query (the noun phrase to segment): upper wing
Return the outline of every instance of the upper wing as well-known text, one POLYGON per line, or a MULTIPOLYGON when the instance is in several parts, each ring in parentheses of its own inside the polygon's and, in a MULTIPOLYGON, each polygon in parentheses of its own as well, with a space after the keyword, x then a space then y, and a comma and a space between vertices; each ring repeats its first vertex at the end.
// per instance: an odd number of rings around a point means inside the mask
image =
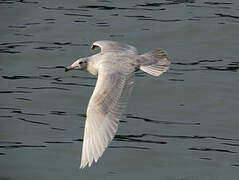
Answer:
POLYGON ((126 104, 127 98, 131 91, 133 87, 134 81, 134 73, 130 73, 126 74, 121 72, 115 71, 117 72, 112 71, 112 67, 106 67, 100 67, 98 74, 98 78, 95 89, 90 99, 87 111, 87 117, 85 125, 83 145, 82 152, 81 164, 80 168, 84 168, 86 165, 91 166, 93 160, 96 162, 100 156, 101 156, 108 145, 112 140, 117 130, 118 125, 120 116, 126 104))
POLYGON ((93 43, 91 47, 93 49, 97 49, 95 48, 100 47, 102 52, 105 51, 124 51, 125 54, 127 52, 133 54, 137 54, 137 52, 136 48, 130 45, 124 44, 119 43, 114 41, 97 41, 93 43))

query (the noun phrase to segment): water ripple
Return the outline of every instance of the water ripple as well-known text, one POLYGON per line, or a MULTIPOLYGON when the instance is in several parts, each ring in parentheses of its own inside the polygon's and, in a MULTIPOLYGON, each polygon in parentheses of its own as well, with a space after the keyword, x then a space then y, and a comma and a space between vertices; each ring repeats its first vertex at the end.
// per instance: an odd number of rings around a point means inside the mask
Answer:
POLYGON ((110 144, 109 148, 121 149, 124 148, 129 149, 133 149, 146 150, 150 150, 151 148, 146 147, 132 146, 111 146, 110 144))
POLYGON ((0 144, 22 144, 22 142, 16 141, 0 141, 0 144))
POLYGON ((70 16, 74 16, 85 17, 93 17, 93 15, 86 14, 82 14, 70 13, 65 13, 64 15, 70 16))
POLYGON ((239 19, 239 16, 230 15, 228 14, 216 13, 215 15, 222 17, 227 17, 237 19, 239 19))
POLYGON ((205 59, 207 60, 200 60, 192 62, 175 62, 171 64, 174 65, 171 69, 171 70, 176 71, 197 71, 206 70, 223 71, 229 71, 234 72, 238 71, 239 67, 239 62, 235 62, 235 61, 229 63, 225 63, 224 60, 220 59, 211 59, 213 60, 207 59, 209 60, 205 59), (219 62, 224 65, 215 65, 213 64, 219 62), (196 67, 197 68, 192 68, 190 66, 196 67), (180 68, 183 67, 184 67, 185 65, 185 68, 180 68), (188 68, 189 66, 190 68, 188 68))
POLYGON ((114 141, 118 141, 131 142, 137 142, 146 143, 161 144, 167 144, 167 142, 165 141, 161 141, 149 140, 145 140, 139 139, 137 138, 142 137, 144 136, 130 135, 117 135, 114 137, 114 141))
POLYGON ((53 130, 66 131, 67 129, 55 127, 51 127, 52 131, 53 130))
POLYGON ((14 98, 18 100, 29 101, 33 101, 31 99, 23 98, 14 98))
POLYGON ((197 123, 193 123, 177 122, 163 121, 155 120, 151 119, 137 116, 135 116, 131 114, 126 114, 126 118, 135 119, 142 120, 146 122, 155 123, 166 124, 181 125, 200 125, 200 123, 196 122, 197 123))
MULTIPOLYGON (((85 6, 79 6, 78 8, 86 9, 90 9, 105 10, 134 10, 139 11, 137 10, 141 11, 140 10, 149 11, 153 11, 157 10, 155 11, 162 10, 160 9, 144 8, 141 8, 137 7, 137 5, 134 7, 122 7, 110 6, 94 5, 87 5, 85 6)), ((161 9, 164 10, 166 9, 161 9)))
POLYGON ((70 91, 70 89, 57 87, 51 86, 53 87, 17 87, 15 88, 26 89, 41 90, 59 90, 70 91))
POLYGON ((239 144, 231 143, 221 143, 224 145, 233 146, 237 146, 235 147, 239 146, 239 144))
POLYGON ((73 143, 75 142, 63 141, 46 141, 43 143, 50 144, 68 144, 73 143))
POLYGON ((197 148, 191 147, 193 148, 189 148, 189 150, 200 151, 205 151, 209 152, 207 151, 218 152, 233 153, 238 153, 236 152, 224 149, 210 148, 197 148))
POLYGON ((228 2, 204 2, 204 4, 215 5, 231 5, 234 3, 228 2))
POLYGON ((14 110, 10 113, 15 113, 25 115, 38 116, 45 116, 45 114, 33 113, 25 113, 20 110, 14 110))
POLYGON ((7 90, 5 91, 0 91, 0 94, 6 94, 11 93, 9 94, 16 93, 31 93, 33 92, 25 91, 11 91, 7 90))
POLYGON ((90 87, 95 87, 95 85, 90 84, 76 83, 66 83, 56 82, 52 82, 52 84, 56 84, 70 86, 77 86, 90 87))
POLYGON ((138 5, 136 6, 151 7, 159 7, 167 5, 172 5, 186 3, 195 3, 195 0, 166 0, 169 2, 159 2, 147 3, 138 5))
POLYGON ((21 144, 23 145, 0 145, 0 148, 5 149, 21 148, 35 148, 44 147, 48 147, 44 145, 25 145, 21 144))
POLYGON ((16 118, 18 119, 22 121, 23 121, 35 124, 42 125, 51 125, 48 123, 36 121, 28 120, 24 118, 16 118))
MULTIPOLYGON (((68 42, 56 42, 38 41, 20 41, 16 42, 10 42, 0 43, 0 53, 10 53, 12 54, 17 53, 21 53, 21 51, 15 50, 19 47, 31 45, 36 45, 39 47, 33 47, 33 49, 44 50, 55 50, 60 49, 60 51, 63 47, 64 46, 90 46, 87 44, 80 44, 68 42), (47 46, 39 46, 39 44, 40 44, 49 45, 47 46)), ((10 26, 13 28, 24 28, 27 26, 10 26)))
POLYGON ((47 7, 41 7, 46 10, 50 10, 65 11, 89 11, 85 9, 68 8, 64 8, 66 7, 58 6, 60 7, 53 7, 55 8, 47 7))

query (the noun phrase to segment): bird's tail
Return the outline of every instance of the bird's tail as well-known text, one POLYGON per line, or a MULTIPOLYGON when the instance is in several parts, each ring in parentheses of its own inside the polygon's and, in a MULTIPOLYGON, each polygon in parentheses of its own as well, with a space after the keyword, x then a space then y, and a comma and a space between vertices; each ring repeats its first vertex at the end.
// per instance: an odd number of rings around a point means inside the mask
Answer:
POLYGON ((140 71, 141 70, 149 74, 154 76, 158 76, 163 73, 167 71, 169 67, 170 63, 170 61, 167 52, 161 49, 158 49, 151 51, 144 54, 140 55, 142 62, 140 67, 140 71))

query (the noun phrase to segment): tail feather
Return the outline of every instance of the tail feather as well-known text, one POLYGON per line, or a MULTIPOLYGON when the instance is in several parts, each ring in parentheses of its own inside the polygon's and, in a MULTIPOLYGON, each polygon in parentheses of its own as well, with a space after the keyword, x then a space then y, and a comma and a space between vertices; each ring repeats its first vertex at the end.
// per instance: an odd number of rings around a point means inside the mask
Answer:
POLYGON ((169 58, 167 52, 161 49, 157 49, 152 51, 151 51, 142 55, 141 56, 143 61, 142 62, 140 68, 143 71, 154 76, 158 76, 163 73, 167 71, 169 67, 170 63, 169 58))

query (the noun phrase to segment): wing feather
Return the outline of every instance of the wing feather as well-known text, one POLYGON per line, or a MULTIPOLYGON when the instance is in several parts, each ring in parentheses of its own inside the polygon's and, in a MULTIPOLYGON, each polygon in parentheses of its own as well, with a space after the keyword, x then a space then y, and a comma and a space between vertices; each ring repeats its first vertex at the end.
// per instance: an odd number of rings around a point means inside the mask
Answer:
POLYGON ((167 71, 169 67, 170 63, 170 61, 167 52, 161 49, 158 49, 151 51, 140 56, 141 57, 140 62, 141 60, 141 64, 140 68, 141 70, 154 76, 158 76, 163 73, 167 71))
POLYGON ((104 151, 115 135, 117 130, 120 116, 126 105, 127 98, 132 90, 134 82, 134 73, 130 72, 128 74, 114 70, 113 71, 111 67, 106 66, 99 69, 98 78, 95 89, 92 95, 88 105, 86 122, 85 126, 83 143, 81 163, 80 169, 86 166, 90 166, 94 160, 96 162, 102 155, 104 151))
POLYGON ((136 48, 130 45, 119 43, 120 42, 110 41, 103 40, 101 41, 97 41, 92 44, 91 48, 94 49, 99 48, 97 47, 101 48, 102 53, 103 52, 108 51, 123 51, 124 53, 137 54, 137 52, 136 48))

